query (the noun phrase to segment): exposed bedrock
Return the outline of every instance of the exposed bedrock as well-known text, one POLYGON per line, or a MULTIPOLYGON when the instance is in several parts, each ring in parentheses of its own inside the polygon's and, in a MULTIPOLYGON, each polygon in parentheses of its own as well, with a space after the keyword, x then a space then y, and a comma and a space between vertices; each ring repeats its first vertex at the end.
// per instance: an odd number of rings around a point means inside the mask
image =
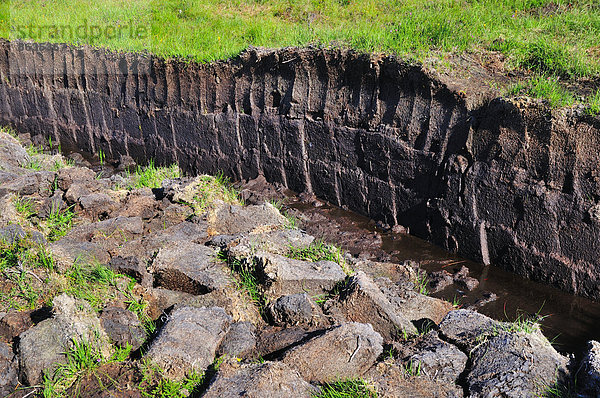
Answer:
POLYGON ((253 178, 260 174, 297 192, 311 191, 320 197, 391 225, 404 224, 412 233, 472 259, 491 262, 535 280, 551 283, 571 292, 598 299, 600 295, 600 120, 569 110, 550 110, 540 102, 503 100, 475 101, 421 68, 390 57, 371 56, 350 51, 314 49, 250 49, 230 61, 207 64, 162 59, 144 54, 117 53, 85 47, 0 41, 0 123, 13 125, 19 131, 52 138, 64 148, 94 153, 101 149, 110 159, 128 155, 141 162, 152 158, 158 163, 176 162, 189 173, 222 171, 236 180, 253 178))

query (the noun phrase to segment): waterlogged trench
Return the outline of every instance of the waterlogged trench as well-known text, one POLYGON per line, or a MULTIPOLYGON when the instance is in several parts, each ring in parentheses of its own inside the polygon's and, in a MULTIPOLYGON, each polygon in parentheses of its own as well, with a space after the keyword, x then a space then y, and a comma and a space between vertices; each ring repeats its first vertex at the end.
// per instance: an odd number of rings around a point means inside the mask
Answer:
POLYGON ((300 219, 308 232, 334 242, 340 242, 344 250, 356 256, 393 262, 414 261, 423 269, 429 273, 442 270, 452 271, 464 266, 468 267, 470 276, 478 279, 480 285, 472 291, 462 290, 454 284, 431 296, 458 302, 461 307, 468 307, 485 297, 488 292, 494 293, 498 297, 493 301, 477 307, 477 311, 501 321, 514 321, 518 317, 539 318, 543 333, 559 351, 566 353, 578 353, 585 349, 588 340, 600 340, 600 330, 597 323, 600 318, 600 303, 568 293, 544 284, 532 281, 493 265, 488 265, 468 260, 444 250, 423 240, 405 233, 397 233, 379 228, 373 220, 324 202, 317 202, 318 206, 300 201, 296 196, 290 196, 291 202, 288 206, 290 212, 300 219))

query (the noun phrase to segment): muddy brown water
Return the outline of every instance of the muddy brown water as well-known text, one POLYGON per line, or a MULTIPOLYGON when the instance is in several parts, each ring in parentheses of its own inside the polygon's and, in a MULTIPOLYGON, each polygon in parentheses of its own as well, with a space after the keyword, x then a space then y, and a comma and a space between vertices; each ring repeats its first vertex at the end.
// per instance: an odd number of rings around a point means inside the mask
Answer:
POLYGON ((451 273, 464 265, 470 270, 470 276, 479 279, 479 286, 472 291, 460 291, 453 285, 437 293, 430 295, 451 301, 458 299, 461 307, 466 307, 479 301, 489 292, 496 294, 498 299, 477 308, 480 312, 500 321, 513 321, 519 317, 541 317, 542 331, 558 350, 564 353, 576 353, 581 351, 589 340, 600 340, 600 303, 572 295, 550 286, 534 282, 491 265, 487 266, 460 257, 437 247, 425 241, 405 233, 396 233, 379 228, 372 220, 357 214, 326 203, 315 201, 318 205, 304 203, 295 197, 290 197, 289 211, 301 220, 302 226, 308 232, 325 240, 341 244, 342 248, 353 255, 378 260, 397 262, 412 260, 418 262, 421 268, 429 272, 445 269, 451 273))

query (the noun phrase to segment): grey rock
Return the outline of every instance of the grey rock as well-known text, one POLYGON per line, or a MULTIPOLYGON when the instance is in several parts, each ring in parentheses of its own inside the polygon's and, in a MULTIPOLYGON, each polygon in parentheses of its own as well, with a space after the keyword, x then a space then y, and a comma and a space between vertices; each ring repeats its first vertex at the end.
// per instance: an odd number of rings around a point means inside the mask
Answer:
POLYGON ((287 220, 279 212, 274 206, 270 204, 247 206, 230 205, 223 203, 208 213, 207 218, 211 229, 215 235, 228 235, 241 233, 258 232, 264 232, 280 228, 286 225, 287 220))
POLYGON ((406 318, 412 321, 419 321, 427 318, 437 324, 454 308, 451 303, 440 299, 421 294, 415 291, 414 283, 410 282, 393 283, 389 278, 382 277, 374 280, 375 284, 379 287, 382 292, 388 299, 394 307, 397 313, 401 313, 406 318))
POLYGON ((83 167, 72 167, 68 168, 63 168, 58 171, 57 180, 56 180, 58 188, 63 191, 67 191, 74 183, 85 184, 94 182, 96 175, 91 169, 83 167))
POLYGON ((285 325, 294 326, 299 325, 314 326, 324 322, 325 318, 321 310, 310 298, 305 292, 281 297, 267 306, 266 312, 271 321, 276 325, 285 325))
POLYGON ((217 253, 212 249, 203 245, 189 242, 176 242, 164 248, 160 249, 150 270, 154 275, 154 282, 155 286, 176 290, 196 295, 205 294, 216 289, 225 287, 228 283, 230 271, 226 267, 223 262, 217 259, 217 253))
POLYGON ((496 336, 490 337, 472 352, 472 366, 466 380, 469 387, 469 391, 472 396, 534 397, 539 397, 547 387, 555 385, 566 376, 568 359, 557 352, 543 335, 538 330, 532 333, 499 331, 496 336))
POLYGON ((0 164, 1 168, 10 170, 15 168, 24 167, 30 162, 30 158, 27 152, 15 138, 3 132, 0 132, 0 164))
POLYGON ((596 341, 589 341, 588 343, 587 350, 584 356, 581 366, 583 387, 587 391, 591 393, 600 394, 600 343, 596 341))
POLYGON ((107 266, 116 272, 122 274, 127 275, 133 278, 144 285, 150 285, 151 274, 149 274, 145 267, 135 256, 123 257, 119 256, 115 256, 110 259, 107 266))
POLYGON ((380 334, 376 332, 370 324, 356 323, 347 323, 328 330, 322 335, 315 337, 300 345, 289 350, 284 356, 282 361, 297 370, 306 381, 322 383, 330 382, 344 378, 352 378, 361 377, 374 363, 383 350, 383 340, 380 334))
POLYGON ((117 307, 106 307, 102 312, 100 319, 101 325, 107 335, 113 343, 120 347, 125 347, 129 344, 134 351, 141 347, 146 337, 145 331, 137 316, 133 312, 117 307))
POLYGON ((331 300, 326 304, 325 309, 336 317, 356 322, 370 323, 377 332, 381 334, 386 341, 394 340, 400 334, 405 333, 413 335, 417 334, 417 329, 403 313, 398 311, 397 307, 392 304, 388 298, 374 282, 364 273, 364 272, 360 271, 351 277, 346 287, 340 296, 339 300, 331 300))
POLYGON ((232 324, 228 332, 221 343, 218 352, 219 356, 225 354, 232 357, 237 357, 242 359, 251 357, 256 347, 256 328, 251 322, 237 322, 232 324))
POLYGON ((377 397, 382 398, 463 398, 463 392, 461 388, 456 385, 445 380, 433 380, 424 375, 416 376, 407 375, 404 368, 395 363, 385 362, 379 363, 368 372, 365 377, 373 383, 377 392, 377 397))
POLYGON ((85 342, 96 347, 106 359, 110 356, 111 349, 106 334, 101 327, 100 322, 95 313, 87 303, 63 294, 54 299, 54 317, 41 322, 21 334, 18 351, 21 381, 28 385, 34 385, 42 382, 44 371, 52 372, 58 365, 66 363, 66 357, 65 352, 73 345, 73 341, 85 342))
POLYGON ((3 342, 0 342, 0 396, 6 397, 15 390, 18 384, 18 363, 11 346, 3 342))
POLYGON ((26 238, 27 234, 20 225, 16 224, 11 224, 4 227, 0 228, 0 239, 10 245, 11 245, 25 238, 26 238))
POLYGON ((261 330, 257 342, 257 356, 262 357, 275 355, 297 344, 310 337, 311 333, 301 327, 293 327, 285 328, 269 326, 261 330))
POLYGON ((65 270, 72 266, 77 261, 83 263, 95 263, 106 264, 110 259, 110 253, 101 244, 92 242, 83 242, 74 240, 64 237, 48 246, 48 248, 52 254, 59 270, 65 270))
POLYGON ((220 366, 218 373, 203 396, 205 398, 235 398, 239 397, 254 398, 262 398, 266 397, 277 398, 287 398, 291 397, 306 398, 313 397, 318 390, 302 379, 298 373, 286 364, 279 362, 269 362, 254 364, 238 364, 227 362, 220 366))
POLYGON ((467 355, 465 354, 455 346, 444 341, 439 338, 437 332, 429 332, 419 341, 414 349, 416 351, 408 359, 414 366, 418 366, 421 370, 422 374, 432 379, 439 380, 445 380, 451 383, 456 382, 460 375, 464 371, 467 361, 467 355))
POLYGON ((58 191, 53 194, 55 195, 45 199, 38 211, 38 216, 41 218, 45 218, 49 217, 53 213, 57 213, 63 210, 67 207, 66 203, 62 200, 62 192, 58 191))
POLYGON ((228 330, 231 322, 231 317, 221 308, 215 307, 207 308, 181 307, 173 310, 158 336, 152 343, 146 357, 153 363, 163 369, 163 375, 171 379, 179 380, 192 371, 203 372, 213 362, 216 351, 228 330))
POLYGON ((116 204, 115 203, 110 196, 104 193, 92 193, 84 196, 81 196, 78 200, 82 207, 84 209, 89 211, 92 210, 99 213, 109 213, 116 204))
POLYGON ((495 334, 502 328, 502 323, 494 320, 484 315, 474 311, 464 309, 460 309, 449 312, 439 325, 439 331, 441 335, 464 350, 470 352, 486 338, 495 334))
POLYGON ((267 297, 271 299, 275 299, 284 295, 306 292, 312 296, 329 292, 337 283, 345 279, 346 275, 339 264, 329 261, 323 261, 313 262, 291 259, 280 255, 263 252, 257 252, 254 259, 259 280, 263 281, 265 289, 264 292, 267 297))
POLYGON ((290 247, 301 249, 309 246, 314 241, 314 237, 296 229, 285 228, 287 229, 277 229, 277 230, 238 236, 239 238, 228 243, 226 247, 230 256, 237 257, 248 257, 253 253, 257 251, 262 251, 276 254, 285 255, 290 251, 290 247))
POLYGON ((258 326, 264 324, 257 306, 249 298, 245 291, 241 290, 232 283, 224 288, 214 290, 206 294, 193 296, 189 295, 186 299, 177 305, 183 306, 204 307, 220 307, 237 322, 244 322, 246 321, 258 326))

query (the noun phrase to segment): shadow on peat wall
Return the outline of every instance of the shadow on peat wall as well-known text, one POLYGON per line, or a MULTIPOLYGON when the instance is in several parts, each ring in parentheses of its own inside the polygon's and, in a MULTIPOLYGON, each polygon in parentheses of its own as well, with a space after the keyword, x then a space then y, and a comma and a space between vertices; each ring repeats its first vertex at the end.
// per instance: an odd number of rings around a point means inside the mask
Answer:
POLYGON ((208 64, 163 59, 146 54, 119 53, 93 48, 55 44, 0 41, 0 123, 13 125, 18 131, 51 137, 65 148, 93 153, 102 149, 110 159, 128 154, 142 163, 152 158, 159 164, 176 162, 188 173, 214 173, 220 170, 234 179, 249 179, 263 173, 269 182, 278 182, 297 192, 312 191, 319 197, 391 225, 404 224, 415 235, 474 260, 494 263, 519 274, 585 296, 600 300, 600 119, 575 115, 573 110, 551 110, 539 102, 495 100, 471 109, 466 98, 415 65, 409 65, 393 57, 378 57, 345 50, 303 49, 249 49, 233 60, 208 64))

